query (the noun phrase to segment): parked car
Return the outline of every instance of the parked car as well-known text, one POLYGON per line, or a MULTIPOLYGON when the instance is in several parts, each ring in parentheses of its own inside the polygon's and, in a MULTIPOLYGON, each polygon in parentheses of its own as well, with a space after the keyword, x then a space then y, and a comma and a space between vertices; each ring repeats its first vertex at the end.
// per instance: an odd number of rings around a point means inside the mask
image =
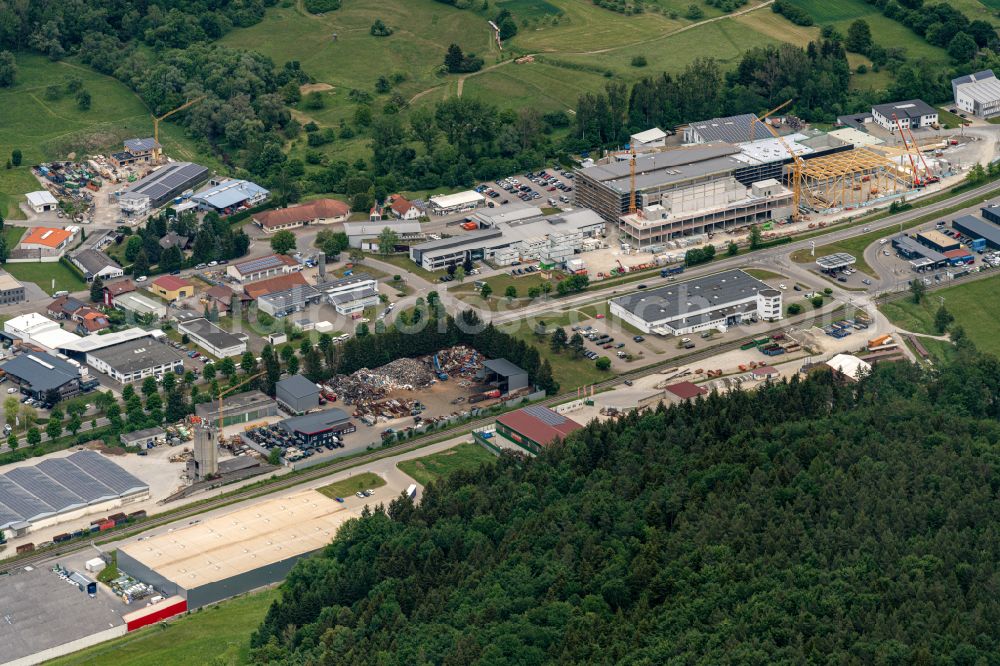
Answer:
POLYGON ((143 282, 147 280, 149 278, 148 277, 144 275, 135 279, 136 282, 143 282))

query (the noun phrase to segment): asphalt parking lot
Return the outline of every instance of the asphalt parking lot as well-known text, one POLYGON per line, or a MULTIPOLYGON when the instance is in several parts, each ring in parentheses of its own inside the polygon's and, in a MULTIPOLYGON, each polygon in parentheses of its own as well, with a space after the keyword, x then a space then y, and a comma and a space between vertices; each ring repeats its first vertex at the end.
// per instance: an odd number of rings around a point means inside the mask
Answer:
POLYGON ((475 189, 487 196, 489 200, 501 205, 512 203, 518 199, 530 205, 555 207, 572 203, 573 199, 574 186, 572 173, 562 168, 553 165, 543 169, 513 176, 478 185, 475 189), (561 201, 561 196, 567 201, 561 201))

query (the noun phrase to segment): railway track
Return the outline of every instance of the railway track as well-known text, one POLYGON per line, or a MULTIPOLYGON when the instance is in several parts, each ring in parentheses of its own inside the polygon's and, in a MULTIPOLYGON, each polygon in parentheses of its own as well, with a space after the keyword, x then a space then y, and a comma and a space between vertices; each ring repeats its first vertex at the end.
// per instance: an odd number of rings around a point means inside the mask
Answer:
MULTIPOLYGON (((426 436, 392 445, 352 458, 320 465, 280 477, 261 487, 255 487, 203 501, 162 514, 150 516, 130 529, 126 528, 123 532, 109 534, 110 538, 100 544, 110 543, 126 537, 190 518, 223 507, 267 495, 384 458, 418 449, 492 423, 496 418, 488 417, 463 423, 455 427, 426 436)), ((624 382, 659 373, 666 366, 689 365, 738 348, 753 336, 699 350, 687 355, 651 364, 632 372, 616 376, 592 385, 595 391, 613 387, 624 382)), ((36 566, 62 556, 74 554, 101 545, 92 540, 80 541, 74 540, 0 562, 0 575, 27 566, 36 566)), ((534 403, 551 407, 576 397, 573 392, 566 392, 534 403)), ((784 327, 775 327, 772 332, 784 327)))

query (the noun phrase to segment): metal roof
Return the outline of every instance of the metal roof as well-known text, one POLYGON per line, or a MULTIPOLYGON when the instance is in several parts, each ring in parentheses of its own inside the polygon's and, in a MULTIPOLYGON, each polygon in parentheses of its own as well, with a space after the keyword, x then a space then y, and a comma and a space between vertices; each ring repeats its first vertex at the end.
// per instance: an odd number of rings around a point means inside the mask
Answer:
POLYGON ((161 147, 159 143, 152 137, 146 138, 136 138, 123 140, 124 146, 129 152, 134 154, 143 152, 147 152, 161 147))
POLYGON ((504 377, 509 377, 523 374, 527 374, 525 370, 514 364, 506 359, 501 358, 497 359, 492 359, 484 361, 483 366, 484 368, 504 377))
POLYGON ((318 393, 319 391, 316 385, 300 374, 296 374, 279 381, 276 386, 280 390, 284 391, 297 398, 307 397, 318 393))
POLYGON ((815 263, 822 269, 831 270, 846 267, 856 263, 856 257, 847 253, 837 253, 817 258, 815 263))
POLYGON ((664 139, 667 135, 663 130, 657 127, 656 127, 637 133, 631 135, 630 139, 640 143, 647 143, 664 139))
POLYGON ((639 291, 613 299, 617 305, 648 322, 653 322, 683 318, 703 311, 723 309, 751 298, 755 299, 758 292, 771 289, 768 285, 741 270, 736 269, 671 284, 659 288, 639 291))
POLYGON ((422 232, 421 223, 417 221, 407 221, 381 220, 383 221, 351 222, 347 222, 343 223, 344 233, 349 236, 378 236, 382 230, 388 227, 398 234, 416 234, 422 232))
POLYGON ((97 275, 102 270, 106 268, 122 269, 121 265, 104 253, 98 250, 89 248, 80 251, 72 256, 73 260, 79 264, 86 272, 92 275, 97 275))
POLYGON ((912 99, 898 102, 875 105, 872 106, 873 111, 878 113, 884 117, 891 119, 894 113, 899 118, 905 117, 918 119, 926 115, 938 115, 937 110, 922 100, 918 99, 912 99))
POLYGON ((45 190, 26 193, 26 197, 30 205, 34 206, 51 205, 57 205, 58 201, 50 192, 45 190))
POLYGON ((229 208, 261 195, 267 196, 269 191, 253 182, 244 180, 228 180, 192 196, 192 200, 220 209, 229 208))
POLYGON ((300 433, 308 435, 318 434, 331 429, 335 426, 345 422, 349 419, 348 414, 342 410, 335 408, 325 410, 283 420, 278 424, 289 433, 300 433))
POLYGON ((331 304, 338 305, 368 298, 378 295, 378 291, 370 287, 366 287, 359 289, 346 292, 340 292, 330 296, 330 300, 331 304))
POLYGON ((288 264, 278 255, 272 254, 242 262, 236 263, 234 267, 237 271, 243 275, 260 272, 284 266, 288 264))
POLYGON ((101 335, 87 336, 59 346, 60 351, 86 353, 134 340, 149 337, 162 332, 157 329, 147 331, 141 328, 134 327, 125 330, 101 335))
POLYGON ((1000 227, 980 219, 971 215, 965 215, 953 220, 953 226, 958 230, 973 238, 982 238, 995 247, 1000 247, 1000 227))
MULTIPOLYGON (((755 114, 750 113, 712 119, 690 123, 689 127, 697 132, 700 139, 705 142, 720 141, 731 143, 739 143, 751 140, 751 123, 758 118, 755 114)), ((762 136, 767 134, 767 130, 761 128, 762 136)))
POLYGON ((80 372, 79 368, 58 357, 48 354, 36 352, 28 352, 16 356, 1 367, 5 372, 28 384, 32 390, 42 392, 58 388, 80 377, 80 372))
POLYGON ((203 317, 189 320, 178 323, 178 329, 184 332, 202 339, 206 341, 215 348, 220 349, 236 346, 245 342, 245 340, 225 331, 203 317))
POLYGON ((578 423, 544 406, 537 405, 527 407, 499 416, 497 422, 540 445, 546 445, 584 427, 578 423))
POLYGON ((49 458, 33 466, 17 467, 0 476, 0 529, 22 522, 30 522, 61 513, 78 509, 91 504, 137 493, 148 489, 149 486, 94 450, 76 451, 67 457, 49 458))
POLYGON ((145 369, 168 364, 183 364, 183 358, 179 353, 165 344, 152 339, 136 339, 95 351, 89 352, 88 355, 99 359, 117 371, 125 374, 145 369))
POLYGON ((1000 99, 1000 83, 991 69, 981 71, 952 79, 953 97, 956 97, 959 89, 964 93, 968 95, 975 101, 984 104, 1000 99))
POLYGON ((892 242, 893 246, 907 254, 920 256, 927 260, 927 263, 937 263, 945 260, 944 255, 936 250, 923 244, 919 243, 913 238, 904 234, 900 234, 892 238, 892 242))
POLYGON ((209 174, 208 169, 200 165, 188 162, 176 162, 167 165, 138 181, 122 192, 122 196, 129 195, 136 195, 148 197, 156 204, 178 194, 182 191, 207 178, 209 174))

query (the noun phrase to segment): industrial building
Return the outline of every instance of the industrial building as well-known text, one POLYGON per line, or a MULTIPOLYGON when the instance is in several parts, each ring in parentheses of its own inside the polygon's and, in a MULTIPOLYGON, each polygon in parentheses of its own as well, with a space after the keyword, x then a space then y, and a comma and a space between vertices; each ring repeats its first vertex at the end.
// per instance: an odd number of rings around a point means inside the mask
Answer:
POLYGON ((584 209, 547 216, 538 208, 529 207, 498 213, 484 211, 473 214, 472 219, 480 226, 478 230, 452 237, 429 241, 410 247, 410 259, 427 270, 440 270, 451 264, 461 265, 465 259, 489 261, 497 265, 505 266, 517 261, 537 260, 545 267, 563 266, 575 254, 586 250, 588 239, 602 238, 606 229, 604 220, 593 211, 584 209))
POLYGON ((787 217, 792 213, 792 192, 778 182, 783 172, 783 159, 766 162, 744 155, 741 148, 731 144, 714 143, 638 156, 635 161, 635 203, 640 215, 623 223, 622 216, 629 214, 632 189, 631 167, 627 160, 619 160, 577 169, 576 186, 576 201, 617 226, 641 248, 663 243, 676 236, 706 233, 715 230, 787 217), (754 183, 762 183, 755 189, 750 189, 754 183))
POLYGON ((582 429, 582 425, 544 406, 534 405, 498 416, 495 423, 495 434, 502 437, 535 454, 539 454, 544 448, 564 438, 573 432, 582 429))
POLYGON ((482 378, 485 383, 500 390, 503 395, 529 387, 529 379, 527 371, 505 359, 489 359, 483 362, 482 378))
POLYGON ((629 147, 639 153, 660 149, 665 147, 665 141, 668 134, 657 127, 630 135, 629 147))
POLYGON ((1000 114, 1000 82, 990 68, 982 71, 952 79, 952 85, 954 102, 961 111, 986 119, 992 118, 1000 114))
POLYGON ((240 282, 250 282, 301 270, 301 265, 294 259, 285 255, 272 254, 261 257, 231 264, 226 267, 227 275, 240 282))
POLYGON ((73 340, 60 344, 57 349, 71 358, 81 362, 85 361, 87 353, 93 352, 129 341, 144 339, 152 340, 165 338, 165 334, 160 329, 153 329, 148 331, 138 327, 133 327, 121 331, 95 336, 79 337, 73 340))
POLYGON ((928 231, 920 232, 916 234, 916 240, 921 243, 941 253, 945 253, 952 250, 960 248, 960 242, 956 239, 946 235, 936 230, 930 230, 928 231))
POLYGON ((766 130, 759 128, 760 135, 755 137, 752 133, 752 127, 759 123, 757 116, 751 113, 727 117, 717 118, 691 123, 683 129, 683 139, 685 144, 700 144, 716 142, 722 142, 734 144, 747 142, 766 134, 766 130))
POLYGON ((123 433, 118 437, 123 446, 129 446, 138 447, 142 449, 155 447, 154 446, 167 442, 167 433, 162 427, 154 427, 135 431, 128 433, 123 433))
POLYGON ((904 129, 915 129, 938 124, 938 111, 933 107, 922 100, 914 99, 899 102, 874 105, 871 112, 874 122, 894 134, 897 130, 897 122, 904 129))
MULTIPOLYGON (((277 416, 278 410, 276 401, 257 389, 230 395, 225 397, 222 404, 223 420, 223 427, 235 424, 249 423, 259 419, 277 416)), ((219 410, 218 401, 214 400, 207 403, 200 403, 195 408, 195 414, 210 424, 217 425, 219 418, 219 410)))
POLYGON ((183 358, 178 352, 168 345, 152 338, 141 338, 94 350, 86 354, 87 365, 123 384, 140 381, 150 376, 161 376, 168 371, 180 375, 184 375, 183 358))
POLYGON ((680 401, 688 401, 693 400, 700 396, 708 394, 708 392, 705 388, 693 383, 689 381, 680 381, 664 387, 666 392, 675 400, 680 401))
POLYGON ((118 203, 124 213, 131 215, 143 214, 166 204, 188 190, 195 188, 210 177, 208 168, 189 162, 174 162, 161 167, 128 187, 118 195, 118 203))
POLYGON ((92 248, 87 248, 79 251, 70 257, 71 262, 82 271, 87 282, 92 282, 96 277, 100 277, 102 281, 124 276, 124 271, 121 265, 103 252, 92 248))
POLYGON ((20 249, 57 251, 64 250, 75 238, 75 232, 79 227, 58 228, 44 227, 33 227, 24 235, 19 243, 20 249))
POLYGON ((107 510, 146 499, 149 494, 149 486, 95 450, 81 450, 64 457, 49 457, 35 465, 20 466, 0 475, 0 530, 20 536, 31 529, 37 529, 84 516, 88 513, 107 510))
POLYGON ((219 359, 242 355, 247 349, 247 342, 248 336, 244 334, 233 334, 225 331, 203 317, 199 317, 178 321, 178 331, 189 336, 191 340, 210 354, 219 359))
POLYGON ((485 204, 485 197, 481 194, 471 190, 453 194, 436 196, 429 199, 431 212, 437 215, 445 215, 471 211, 485 204))
POLYGON ((61 324, 37 313, 31 312, 13 318, 5 322, 3 330, 7 337, 21 340, 26 343, 33 344, 49 350, 55 350, 66 344, 76 341, 81 337, 63 329, 61 324))
POLYGON ((283 291, 266 294, 258 297, 257 302, 259 310, 276 317, 283 317, 293 313, 302 311, 309 306, 320 302, 323 294, 314 287, 307 284, 302 284, 283 291))
POLYGON ((193 195, 190 200, 197 204, 200 209, 208 211, 213 211, 223 215, 230 214, 241 209, 254 207, 266 202, 270 194, 268 190, 252 182, 244 180, 232 179, 221 182, 193 195))
POLYGON ((58 207, 58 200, 47 190, 41 190, 27 193, 26 197, 28 205, 34 212, 39 214, 44 212, 55 211, 58 207))
POLYGON ((426 236, 423 231, 421 225, 418 221, 395 220, 381 220, 377 221, 357 222, 348 222, 343 225, 345 233, 348 237, 350 247, 365 250, 378 250, 378 239, 383 230, 388 228, 395 232, 401 245, 407 245, 424 240, 426 236))
POLYGON ((309 284, 301 272, 292 272, 250 283, 244 285, 243 292, 248 299, 257 299, 267 295, 287 291, 297 286, 305 286, 309 284))
POLYGON ((276 400, 281 407, 291 414, 299 415, 319 407, 319 389, 317 385, 300 374, 296 374, 280 380, 276 383, 276 400))
POLYGON ((113 300, 113 306, 118 309, 140 316, 146 316, 151 315, 159 319, 165 318, 167 314, 167 305, 161 302, 148 297, 136 292, 131 292, 120 295, 113 300))
POLYGON ((18 355, 0 367, 13 385, 18 387, 21 393, 43 401, 49 391, 54 390, 58 392, 61 400, 81 393, 84 383, 90 386, 89 377, 85 377, 79 364, 53 355, 39 352, 30 351, 18 355))
POLYGON ((274 233, 281 230, 289 230, 312 224, 329 224, 341 222, 346 222, 350 215, 350 207, 346 203, 333 199, 326 198, 311 201, 290 207, 259 212, 253 215, 252 221, 266 233, 274 233))
POLYGON ((339 526, 356 515, 334 500, 311 489, 294 495, 262 500, 234 511, 121 547, 116 555, 119 569, 169 595, 177 595, 186 599, 188 609, 194 609, 280 581, 287 575, 296 561, 325 547, 333 538, 339 526))
POLYGON ((356 425, 349 420, 349 414, 339 409, 333 408, 283 420, 278 425, 290 435, 298 437, 311 446, 322 446, 333 443, 333 438, 342 436, 356 431, 356 425))
POLYGON ((23 302, 26 298, 24 286, 14 278, 8 272, 0 272, 0 305, 9 305, 23 302))
POLYGON ((731 326, 758 319, 771 321, 782 319, 782 293, 741 270, 730 270, 724 272, 675 283, 659 288, 639 291, 609 300, 610 312, 644 332, 665 335, 679 335, 712 329, 724 331, 731 326))
MULTIPOLYGON (((993 223, 985 221, 971 215, 964 215, 952 221, 953 227, 958 231, 975 240, 982 239, 985 247, 993 249, 1000 249, 1000 227, 993 223)), ((990 216, 998 217, 993 209, 982 209, 983 216, 990 220, 990 216)))
POLYGON ((944 266, 947 262, 947 258, 941 253, 924 244, 919 243, 913 238, 905 234, 899 234, 891 239, 892 246, 897 252, 899 256, 910 261, 911 268, 916 271, 931 270, 944 266))

